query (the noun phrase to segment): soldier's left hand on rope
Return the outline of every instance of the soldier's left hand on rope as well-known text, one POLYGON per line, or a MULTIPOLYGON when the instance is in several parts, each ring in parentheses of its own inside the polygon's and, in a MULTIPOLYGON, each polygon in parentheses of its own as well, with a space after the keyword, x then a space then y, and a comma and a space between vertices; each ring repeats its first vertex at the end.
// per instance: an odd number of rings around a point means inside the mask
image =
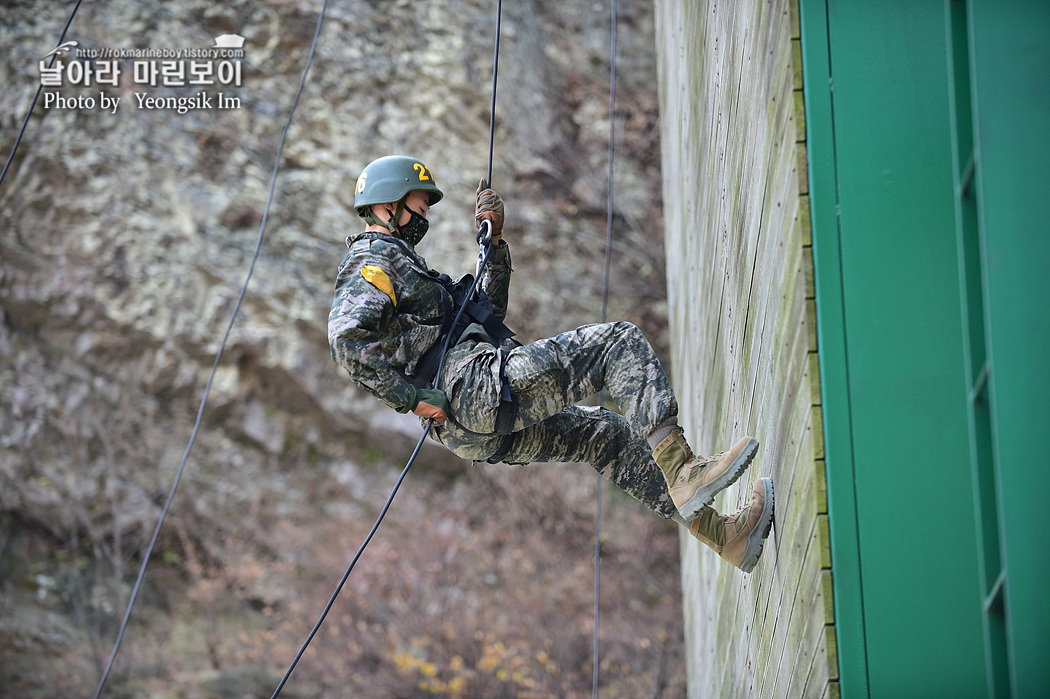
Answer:
POLYGON ((433 418, 438 425, 443 425, 447 419, 447 413, 449 409, 449 402, 443 391, 435 389, 419 389, 417 394, 418 400, 418 405, 412 410, 413 414, 423 418, 433 418))
POLYGON ((440 408, 421 401, 414 410, 414 414, 423 418, 433 418, 438 425, 444 425, 447 419, 446 413, 440 408))

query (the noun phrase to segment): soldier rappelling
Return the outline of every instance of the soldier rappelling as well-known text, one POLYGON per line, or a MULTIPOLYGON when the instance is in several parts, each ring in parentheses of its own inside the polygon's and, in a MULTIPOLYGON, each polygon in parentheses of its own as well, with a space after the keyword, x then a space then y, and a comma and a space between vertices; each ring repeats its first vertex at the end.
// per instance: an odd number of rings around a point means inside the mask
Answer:
POLYGON ((512 266, 509 245, 503 238, 504 202, 483 180, 476 196, 475 223, 491 228, 490 249, 478 271, 476 299, 465 293, 473 278, 454 280, 429 268, 414 248, 429 230, 429 209, 444 198, 431 170, 419 160, 404 156, 387 156, 371 162, 358 177, 354 206, 366 225, 364 232, 346 239, 349 251, 338 270, 329 322, 331 354, 355 383, 397 411, 433 421, 428 435, 462 458, 493 463, 585 462, 664 519, 674 519, 731 564, 748 573, 755 567, 770 529, 774 505, 772 480, 758 478, 746 506, 731 515, 720 514, 710 506, 715 495, 737 480, 754 458, 758 441, 745 436, 725 452, 712 457, 694 455, 678 423, 678 404, 668 379, 651 346, 636 325, 623 321, 588 325, 522 346, 505 326, 512 266), (604 389, 622 412, 577 403, 604 389))

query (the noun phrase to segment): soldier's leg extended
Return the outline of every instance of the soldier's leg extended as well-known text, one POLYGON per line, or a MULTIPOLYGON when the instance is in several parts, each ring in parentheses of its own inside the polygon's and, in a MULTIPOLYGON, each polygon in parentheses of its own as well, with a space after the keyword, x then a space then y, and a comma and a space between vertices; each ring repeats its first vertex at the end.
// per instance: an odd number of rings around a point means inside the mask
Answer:
POLYGON ((587 326, 510 351, 504 372, 518 401, 518 413, 511 436, 492 435, 499 394, 499 353, 488 344, 458 345, 450 354, 442 386, 451 402, 450 422, 435 435, 458 455, 476 460, 496 459, 511 463, 554 461, 591 463, 605 477, 662 516, 683 523, 696 519, 689 531, 737 567, 753 566, 772 517, 772 492, 753 493, 751 504, 727 518, 706 507, 716 493, 734 481, 752 460, 758 442, 746 437, 724 454, 708 459, 694 457, 677 424, 678 405, 658 358, 638 328, 623 322, 587 326), (604 409, 573 405, 605 388, 625 416, 604 409))
POLYGON ((590 463, 602 476, 664 518, 674 519, 684 526, 689 525, 677 512, 659 468, 652 459, 648 445, 636 435, 624 417, 610 410, 594 406, 570 406, 551 416, 511 434, 510 450, 501 458, 504 462, 514 464, 545 462, 590 463))
POLYGON ((771 527, 774 506, 772 481, 768 477, 757 480, 747 505, 732 515, 722 515, 710 507, 704 507, 691 524, 680 516, 670 497, 659 468, 650 456, 648 445, 636 436, 623 417, 607 409, 590 406, 571 406, 552 416, 513 434, 513 444, 502 460, 509 463, 523 463, 557 461, 590 463, 599 473, 662 517, 672 519, 687 527, 693 536, 711 548, 725 560, 745 572, 750 572, 756 565, 771 527))
POLYGON ((620 409, 635 432, 652 450, 652 457, 664 478, 673 502, 684 519, 691 520, 713 500, 715 494, 734 482, 752 461, 758 446, 758 441, 746 436, 727 451, 710 458, 694 456, 678 424, 678 405, 667 377, 654 351, 640 330, 631 323, 623 321, 589 325, 514 349, 507 360, 506 374, 519 405, 516 431, 547 419, 564 408, 604 389, 620 409))

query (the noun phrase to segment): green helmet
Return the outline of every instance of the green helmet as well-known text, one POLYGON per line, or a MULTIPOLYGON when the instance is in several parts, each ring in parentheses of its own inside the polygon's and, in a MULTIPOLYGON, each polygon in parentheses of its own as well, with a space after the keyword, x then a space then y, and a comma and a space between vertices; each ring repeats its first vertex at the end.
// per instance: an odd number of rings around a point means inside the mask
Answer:
POLYGON ((407 156, 391 155, 374 160, 364 168, 357 180, 354 205, 361 218, 367 218, 370 205, 398 202, 411 191, 421 190, 429 192, 430 205, 434 205, 443 198, 443 193, 436 185, 431 171, 421 161, 407 156))

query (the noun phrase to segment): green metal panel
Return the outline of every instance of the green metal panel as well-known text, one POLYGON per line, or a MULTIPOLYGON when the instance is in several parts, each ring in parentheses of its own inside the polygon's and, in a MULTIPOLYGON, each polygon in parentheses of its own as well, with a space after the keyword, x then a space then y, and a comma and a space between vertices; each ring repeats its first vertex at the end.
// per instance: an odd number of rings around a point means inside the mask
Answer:
POLYGON ((984 608, 987 689, 990 699, 1007 699, 1010 695, 1005 623, 1001 598, 993 590, 1001 590, 1002 570, 999 546, 997 478, 992 457, 992 429, 988 389, 988 369, 985 336, 981 249, 977 225, 976 178, 977 165, 974 151, 972 102, 970 84, 970 49, 968 7, 960 0, 945 0, 946 14, 949 23, 950 85, 950 117, 955 150, 953 163, 963 320, 966 330, 964 337, 964 362, 966 371, 972 467, 977 527, 980 592, 985 599, 984 608))
POLYGON ((849 697, 967 697, 984 687, 982 634, 968 428, 948 106, 945 12, 941 2, 904 0, 874 4, 833 0, 802 3, 814 247, 833 565, 842 695, 849 697), (825 45, 821 47, 819 16, 826 7, 825 45), (832 82, 815 79, 823 63, 832 82))
POLYGON ((841 694, 845 697, 867 697, 868 689, 865 631, 853 467, 853 452, 839 240, 838 236, 834 131, 833 127, 828 40, 828 10, 826 0, 800 0, 799 8, 805 96, 809 185, 820 370, 826 467, 836 635, 841 694))
POLYGON ((1050 574, 1050 549, 1046 542, 1050 519, 1046 502, 1050 489, 1050 470, 1045 466, 1050 449, 1050 286, 1046 281, 1050 263, 1050 178, 1046 172, 1050 159, 1050 3, 1035 1, 973 0, 970 4, 971 59, 978 216, 984 279, 985 332, 995 468, 998 475, 999 528, 1006 630, 1013 697, 1041 697, 1050 695, 1050 600, 1046 585, 1050 574))

